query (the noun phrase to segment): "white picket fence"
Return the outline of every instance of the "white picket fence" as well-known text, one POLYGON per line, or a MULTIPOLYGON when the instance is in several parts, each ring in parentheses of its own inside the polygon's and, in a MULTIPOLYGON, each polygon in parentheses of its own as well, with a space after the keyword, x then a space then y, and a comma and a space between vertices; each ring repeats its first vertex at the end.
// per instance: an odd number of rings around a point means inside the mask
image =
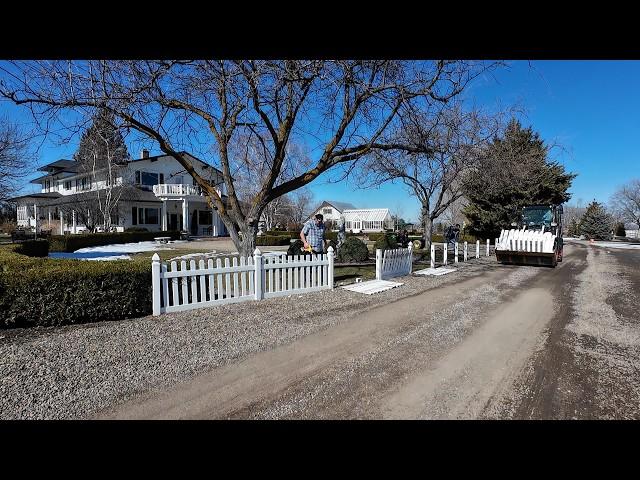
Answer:
POLYGON ((376 279, 381 280, 410 274, 412 270, 412 245, 411 242, 407 248, 384 250, 376 249, 376 279))
POLYGON ((203 259, 196 264, 196 260, 166 263, 161 261, 156 253, 152 258, 153 315, 245 301, 311 292, 326 289, 333 289, 334 265, 334 252, 330 246, 327 254, 319 254, 299 256, 263 256, 259 249, 255 250, 253 257, 233 257, 231 263, 227 257, 222 265, 221 259, 217 259, 214 266, 214 259, 209 259, 206 265, 203 259))
MULTIPOLYGON (((443 264, 448 265, 448 244, 444 243, 440 244, 432 243, 430 253, 430 268, 435 268, 436 245, 441 245, 443 256, 443 264)), ((468 242, 463 242, 463 260, 464 262, 468 261, 468 242)), ((454 246, 454 263, 458 263, 459 259, 459 245, 457 242, 454 246)), ((475 254, 475 258, 480 258, 481 252, 480 240, 476 241, 475 254)), ((490 240, 486 239, 486 248, 485 252, 486 256, 490 256, 490 240)))

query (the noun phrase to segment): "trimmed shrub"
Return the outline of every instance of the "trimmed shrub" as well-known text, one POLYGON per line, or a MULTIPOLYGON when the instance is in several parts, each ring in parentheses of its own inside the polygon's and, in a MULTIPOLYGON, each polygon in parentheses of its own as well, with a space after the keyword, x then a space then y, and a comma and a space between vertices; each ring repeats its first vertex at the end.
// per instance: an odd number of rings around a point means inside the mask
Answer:
POLYGON ((355 237, 348 237, 340 248, 336 257, 336 261, 340 263, 354 263, 367 261, 369 257, 369 252, 365 243, 361 240, 355 237))
POLYGON ((15 245, 13 251, 19 254, 24 255, 30 257, 47 257, 49 252, 49 241, 45 239, 39 239, 37 240, 27 240, 15 245))
POLYGON ((150 231, 146 228, 144 227, 130 227, 125 229, 124 228, 124 232, 146 232, 150 231))
POLYGON ((105 262, 41 258, 32 258, 17 254, 5 247, 0 247, 0 326, 12 327, 50 326, 132 318, 150 314, 152 310, 151 263, 146 259, 109 261, 105 262))
POLYGON ((299 238, 300 232, 300 231, 295 232, 293 231, 290 232, 286 231, 281 231, 276 230, 272 231, 266 231, 263 236, 286 236, 291 239, 295 239, 299 238))
POLYGON ((106 245, 115 244, 131 243, 143 241, 150 241, 157 237, 164 236, 176 240, 180 238, 180 232, 176 231, 166 231, 150 232, 111 232, 76 235, 55 235, 51 236, 50 251, 73 252, 81 248, 106 245))
POLYGON ((300 255, 303 253, 302 250, 304 244, 303 244, 302 240, 297 239, 292 243, 291 243, 287 251, 287 256, 291 256, 300 255))
POLYGON ((398 244, 394 235, 392 234, 383 234, 375 241, 374 250, 381 249, 381 250, 394 249, 398 249, 398 244))
POLYGON ((333 241, 335 244, 337 241, 338 232, 328 231, 326 229, 325 233, 324 238, 329 241, 333 241))
POLYGON ((291 242, 291 238, 288 236, 281 236, 264 235, 256 237, 256 246, 280 246, 289 245, 291 242))
POLYGON ((623 223, 618 222, 616 225, 615 230, 615 236, 626 237, 626 231, 623 223))

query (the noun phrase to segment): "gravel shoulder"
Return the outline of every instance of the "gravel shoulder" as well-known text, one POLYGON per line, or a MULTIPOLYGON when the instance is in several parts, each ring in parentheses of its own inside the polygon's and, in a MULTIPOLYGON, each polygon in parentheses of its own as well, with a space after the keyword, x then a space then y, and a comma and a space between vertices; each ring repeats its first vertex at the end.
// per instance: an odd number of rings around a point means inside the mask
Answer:
POLYGON ((559 311, 550 324, 545 342, 523 370, 514 384, 512 392, 494 405, 492 415, 499 418, 542 419, 640 419, 640 320, 637 313, 640 308, 640 256, 636 251, 608 249, 579 242, 571 242, 571 248, 575 253, 571 261, 571 277, 558 291, 559 311))
POLYGON ((459 265, 458 272, 442 277, 405 277, 400 279, 405 285, 374 296, 366 296, 342 289, 197 310, 154 317, 53 328, 4 330, 0 335, 0 419, 54 419, 89 418, 100 412, 142 395, 161 391, 197 375, 241 360, 252 354, 288 344, 299 338, 349 320, 354 314, 464 278, 486 274, 497 267, 494 258, 488 257, 459 265))

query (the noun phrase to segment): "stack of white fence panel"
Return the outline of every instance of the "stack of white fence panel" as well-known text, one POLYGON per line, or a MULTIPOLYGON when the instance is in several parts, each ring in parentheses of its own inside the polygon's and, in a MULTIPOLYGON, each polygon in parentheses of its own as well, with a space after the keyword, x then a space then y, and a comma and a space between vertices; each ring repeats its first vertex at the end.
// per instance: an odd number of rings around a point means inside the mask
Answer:
POLYGON ((532 252, 553 253, 554 243, 554 235, 550 232, 544 232, 524 229, 518 229, 502 230, 496 246, 497 250, 532 252))

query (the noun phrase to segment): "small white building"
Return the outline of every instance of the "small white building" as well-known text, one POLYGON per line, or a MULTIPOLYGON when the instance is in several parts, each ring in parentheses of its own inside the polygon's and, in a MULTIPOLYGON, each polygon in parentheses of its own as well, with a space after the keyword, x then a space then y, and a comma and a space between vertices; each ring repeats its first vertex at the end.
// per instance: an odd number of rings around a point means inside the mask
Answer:
MULTIPOLYGON (((115 166, 117 174, 113 176, 112 189, 119 188, 117 207, 112 212, 112 223, 118 232, 130 227, 143 227, 150 231, 171 230, 187 231, 194 235, 223 236, 227 234, 225 227, 216 211, 211 209, 200 189, 176 159, 167 155, 149 156, 148 150, 143 150, 139 159, 131 159, 120 165, 115 166)), ((62 159, 39 168, 46 174, 30 182, 41 185, 41 192, 24 195, 11 199, 17 203, 17 222, 20 227, 43 229, 51 229, 54 234, 79 233, 87 229, 78 220, 77 210, 87 201, 94 200, 108 189, 106 169, 93 172, 83 172, 77 161, 62 159)), ((181 152, 190 158, 196 171, 214 186, 225 203, 227 197, 221 171, 186 152, 181 152)))
POLYGON ((625 223, 624 226, 627 239, 628 238, 640 238, 640 229, 638 224, 634 223, 625 223))
POLYGON ((393 229, 394 223, 388 209, 383 208, 377 209, 352 209, 344 210, 343 214, 345 218, 345 229, 354 233, 366 232, 380 232, 386 229, 393 229))
POLYGON ((325 222, 329 220, 333 222, 334 230, 336 230, 340 217, 344 216, 346 230, 354 233, 369 232, 380 232, 386 229, 394 229, 393 220, 388 209, 360 209, 347 202, 323 201, 321 205, 314 210, 313 214, 308 218, 312 218, 317 214, 322 214, 325 222))

